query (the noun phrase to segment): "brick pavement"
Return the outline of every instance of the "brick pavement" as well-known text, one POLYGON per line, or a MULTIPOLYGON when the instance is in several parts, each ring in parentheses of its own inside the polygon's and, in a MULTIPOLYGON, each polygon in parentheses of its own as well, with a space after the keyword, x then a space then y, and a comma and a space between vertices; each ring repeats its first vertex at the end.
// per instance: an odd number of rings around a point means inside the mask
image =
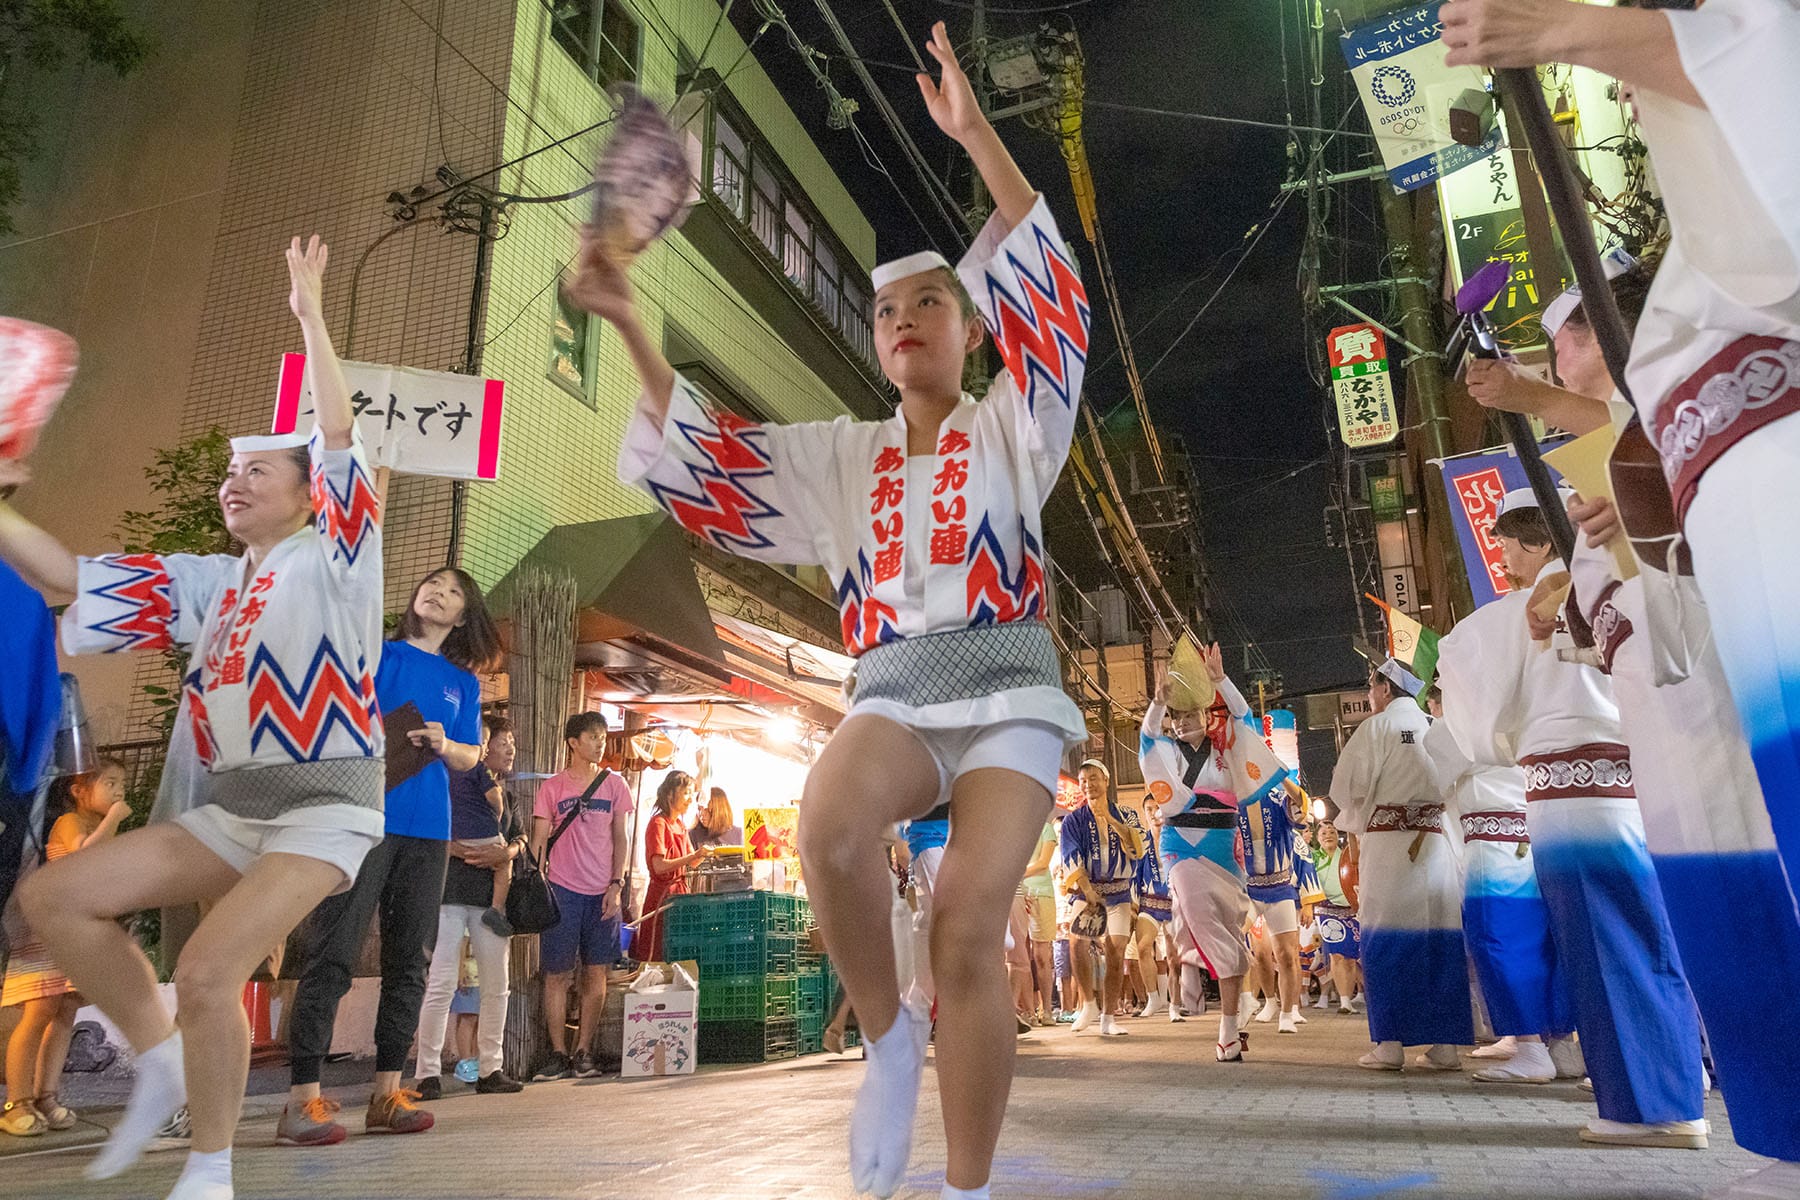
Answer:
MULTIPOLYGON (((1021 1043, 1017 1083, 995 1173, 996 1197, 1297 1200, 1383 1196, 1632 1199, 1689 1197, 1763 1162, 1732 1144, 1721 1100, 1710 1099, 1714 1148, 1704 1151, 1586 1149, 1574 1135, 1594 1105, 1573 1083, 1499 1090, 1437 1073, 1376 1074, 1352 1065, 1367 1044, 1363 1019, 1319 1014, 1293 1038, 1253 1025, 1253 1062, 1231 1067, 1210 1061, 1215 1019, 1130 1021, 1131 1037, 1107 1041, 1061 1029, 1038 1031, 1021 1043)), ((689 1197, 814 1200, 849 1196, 842 1127, 861 1071, 855 1059, 811 1058, 753 1068, 713 1069, 692 1077, 624 1082, 614 1079, 535 1085, 517 1097, 446 1096, 431 1134, 401 1138, 359 1137, 360 1105, 347 1103, 353 1136, 339 1147, 309 1151, 272 1146, 272 1117, 248 1117, 237 1138, 238 1194, 246 1200, 401 1200, 451 1198, 674 1200, 689 1197)), ((161 1197, 180 1168, 179 1154, 159 1154, 122 1179, 92 1185, 79 1179, 80 1153, 0 1161, 0 1197, 161 1197)), ((906 1200, 936 1197, 944 1151, 933 1073, 929 1071, 906 1200)))

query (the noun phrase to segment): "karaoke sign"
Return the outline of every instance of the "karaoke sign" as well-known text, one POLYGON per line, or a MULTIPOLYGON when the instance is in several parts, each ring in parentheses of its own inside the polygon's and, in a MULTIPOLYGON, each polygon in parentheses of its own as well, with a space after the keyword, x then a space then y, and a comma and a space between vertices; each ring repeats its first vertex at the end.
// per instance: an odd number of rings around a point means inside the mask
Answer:
POLYGON ((1342 441, 1352 449, 1382 445, 1396 439, 1399 429, 1385 344, 1381 331, 1369 323, 1335 328, 1329 334, 1327 348, 1342 441))
MULTIPOLYGON (((345 361, 341 365, 364 447, 371 463, 403 473, 471 480, 495 480, 499 472, 504 381, 446 372, 345 361)), ((313 423, 313 399, 306 379, 304 354, 284 354, 271 433, 282 434, 310 429, 313 423)))

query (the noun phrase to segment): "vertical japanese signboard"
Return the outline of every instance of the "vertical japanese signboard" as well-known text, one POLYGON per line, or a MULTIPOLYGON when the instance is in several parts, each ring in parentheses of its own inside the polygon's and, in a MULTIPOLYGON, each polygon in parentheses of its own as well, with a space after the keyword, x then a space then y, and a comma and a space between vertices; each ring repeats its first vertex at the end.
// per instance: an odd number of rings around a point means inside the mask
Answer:
MULTIPOLYGON (((372 464, 404 473, 490 481, 498 477, 504 382, 453 373, 344 361, 342 368, 365 449, 372 464)), ((305 355, 289 354, 283 356, 272 434, 309 430, 313 423, 311 391, 304 374, 305 355)))
MULTIPOLYGON (((1530 486, 1524 469, 1510 448, 1448 458, 1442 464, 1442 474, 1474 602, 1481 607, 1512 590, 1503 570, 1500 543, 1492 536, 1491 527, 1499 513, 1501 503, 1507 491, 1530 486)), ((1544 443, 1541 449, 1549 449, 1565 440, 1560 438, 1554 443, 1544 443)), ((1560 484, 1562 478, 1551 468, 1552 477, 1560 484)))
POLYGON ((1373 519, 1378 522, 1396 522, 1405 520, 1405 496, 1402 478, 1397 475, 1369 475, 1367 482, 1368 499, 1373 519))
POLYGON ((1561 290, 1563 278, 1560 262, 1547 272, 1547 280, 1541 284, 1526 241, 1525 221, 1510 153, 1499 153, 1480 164, 1441 180, 1439 190, 1453 281, 1458 286, 1493 259, 1509 263, 1512 273, 1507 285, 1487 311, 1501 343, 1516 353, 1543 343, 1541 316, 1544 301, 1561 290))
POLYGON ((1399 429, 1385 345, 1381 332, 1370 324, 1333 328, 1328 338, 1328 356, 1343 443, 1352 449, 1384 444, 1397 438, 1399 429))
POLYGON ((1446 67, 1437 3, 1425 3, 1389 12, 1379 19, 1345 32, 1339 40, 1393 186, 1402 191, 1415 190, 1495 152, 1501 137, 1482 72, 1474 67, 1446 67))

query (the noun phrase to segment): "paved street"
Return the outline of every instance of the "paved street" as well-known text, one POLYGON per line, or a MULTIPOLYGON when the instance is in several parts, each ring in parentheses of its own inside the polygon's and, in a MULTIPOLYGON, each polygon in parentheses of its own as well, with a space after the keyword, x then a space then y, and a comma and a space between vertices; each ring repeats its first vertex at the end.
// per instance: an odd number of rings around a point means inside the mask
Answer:
MULTIPOLYGON (((1733 1145, 1718 1097, 1712 1099, 1713 1149, 1702 1151, 1584 1149, 1574 1135, 1593 1103, 1573 1083, 1499 1090, 1434 1073, 1375 1074, 1351 1065, 1366 1045, 1363 1019, 1321 1014, 1293 1038, 1253 1025, 1254 1063, 1229 1068, 1209 1061, 1215 1021, 1133 1021, 1131 1037, 1108 1041, 1059 1029, 1036 1032, 1021 1044, 1019 1077, 995 1175, 995 1197, 1279 1198, 1403 1196, 1641 1198, 1690 1197, 1762 1161, 1733 1145)), ((694 1196, 810 1200, 849 1196, 842 1127, 861 1071, 858 1060, 817 1057, 759 1067, 709 1070, 693 1077, 625 1082, 615 1079, 535 1085, 518 1097, 448 1096, 436 1106, 438 1129, 415 1138, 362 1137, 360 1107, 349 1104, 352 1138, 336 1148, 306 1151, 272 1145, 271 1097, 257 1097, 237 1139, 238 1194, 248 1200, 476 1197, 656 1199, 694 1196)), ((84 1153, 0 1160, 0 1197, 161 1197, 180 1168, 179 1154, 159 1154, 124 1179, 90 1185, 78 1177, 84 1153)), ((936 1197, 944 1149, 933 1076, 929 1071, 907 1200, 936 1197)))

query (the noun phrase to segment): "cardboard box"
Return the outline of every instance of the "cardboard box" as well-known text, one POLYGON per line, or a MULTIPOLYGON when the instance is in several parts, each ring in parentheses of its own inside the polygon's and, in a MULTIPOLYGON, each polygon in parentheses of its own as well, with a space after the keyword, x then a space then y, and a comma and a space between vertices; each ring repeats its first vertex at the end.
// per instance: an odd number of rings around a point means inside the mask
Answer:
POLYGON ((668 964, 662 972, 667 982, 653 983, 649 967, 625 996, 621 1078, 693 1074, 697 1060, 698 1024, 698 988, 695 981, 696 967, 691 964, 668 964))

